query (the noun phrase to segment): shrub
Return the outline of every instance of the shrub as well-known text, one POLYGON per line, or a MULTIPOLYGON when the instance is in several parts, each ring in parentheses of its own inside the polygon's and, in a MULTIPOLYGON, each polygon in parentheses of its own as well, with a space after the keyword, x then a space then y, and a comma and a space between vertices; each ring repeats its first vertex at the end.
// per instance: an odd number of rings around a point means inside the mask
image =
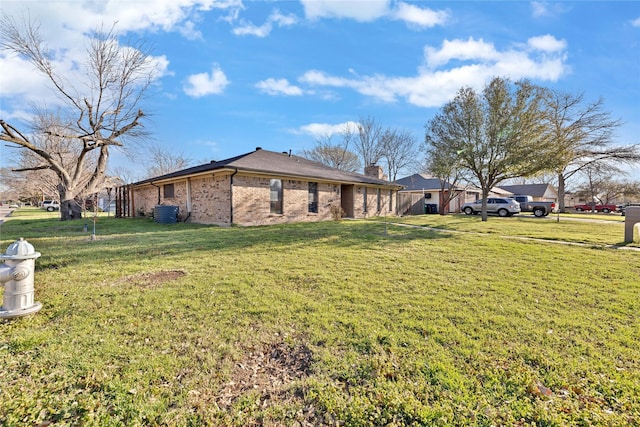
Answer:
POLYGON ((338 221, 346 216, 346 215, 345 211, 340 207, 342 206, 335 204, 331 204, 330 207, 331 217, 332 215, 333 220, 338 221))

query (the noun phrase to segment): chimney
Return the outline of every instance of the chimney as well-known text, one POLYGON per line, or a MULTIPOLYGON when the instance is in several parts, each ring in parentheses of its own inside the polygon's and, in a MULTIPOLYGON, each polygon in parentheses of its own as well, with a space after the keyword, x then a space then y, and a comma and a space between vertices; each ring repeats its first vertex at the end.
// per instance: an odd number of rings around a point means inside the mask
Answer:
POLYGON ((365 175, 371 177, 382 180, 385 179, 384 172, 382 167, 374 164, 365 167, 364 172, 365 175))

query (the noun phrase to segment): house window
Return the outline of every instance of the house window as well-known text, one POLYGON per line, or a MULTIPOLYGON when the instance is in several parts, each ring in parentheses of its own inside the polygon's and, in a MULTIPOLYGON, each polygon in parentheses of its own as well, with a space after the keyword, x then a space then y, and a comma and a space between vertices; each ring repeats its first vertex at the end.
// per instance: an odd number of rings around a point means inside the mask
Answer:
POLYGON ((270 212, 273 214, 283 214, 283 199, 282 184, 282 180, 278 179, 270 179, 270 212))
POLYGON ((163 186, 163 194, 165 199, 168 198, 174 198, 174 184, 166 184, 164 185, 163 186))
POLYGON ((389 212, 392 212, 393 210, 393 201, 392 203, 393 198, 393 194, 392 190, 389 190, 389 204, 388 208, 389 212))
POLYGON ((364 187, 363 192, 363 212, 367 212, 367 187, 364 187))
POLYGON ((377 190, 377 212, 380 212, 381 210, 381 190, 379 187, 377 190))
POLYGON ((315 182, 308 182, 308 213, 318 213, 318 184, 315 182))

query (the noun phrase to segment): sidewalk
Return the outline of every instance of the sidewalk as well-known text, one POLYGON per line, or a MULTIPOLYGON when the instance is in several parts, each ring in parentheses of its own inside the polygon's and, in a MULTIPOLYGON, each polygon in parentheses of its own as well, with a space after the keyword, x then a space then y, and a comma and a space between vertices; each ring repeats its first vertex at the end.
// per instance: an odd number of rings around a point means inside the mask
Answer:
MULTIPOLYGON (((525 241, 530 241, 544 243, 558 244, 570 246, 576 246, 590 248, 601 248, 621 250, 627 250, 640 252, 640 247, 635 247, 589 243, 572 242, 540 238, 520 236, 509 236, 490 234, 493 236, 497 236, 504 239, 520 240, 525 241)), ((421 229, 446 233, 450 233, 484 235, 484 233, 469 231, 451 230, 434 227, 391 222, 386 222, 387 226, 393 225, 397 226, 421 229)), ((378 221, 376 222, 383 223, 382 221, 378 221)))
POLYGON ((6 206, 0 206, 0 225, 4 222, 4 218, 9 217, 12 213, 14 209, 12 209, 6 206))

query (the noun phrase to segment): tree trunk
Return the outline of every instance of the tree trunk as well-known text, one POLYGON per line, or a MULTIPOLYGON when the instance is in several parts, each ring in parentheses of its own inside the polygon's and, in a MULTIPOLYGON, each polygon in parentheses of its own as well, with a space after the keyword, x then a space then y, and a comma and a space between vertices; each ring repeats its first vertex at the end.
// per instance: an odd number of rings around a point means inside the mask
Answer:
POLYGON ((62 221, 68 220, 81 219, 82 217, 82 211, 81 207, 75 200, 71 199, 67 199, 62 201, 60 205, 60 215, 62 221))
POLYGON ((487 206, 487 202, 489 191, 490 190, 486 188, 485 189, 483 185, 482 192, 483 196, 482 201, 482 205, 481 220, 485 223, 488 219, 487 206))
POLYGON ((563 173, 559 173, 558 176, 558 201, 559 211, 560 213, 564 213, 566 212, 565 201, 565 181, 563 173))

